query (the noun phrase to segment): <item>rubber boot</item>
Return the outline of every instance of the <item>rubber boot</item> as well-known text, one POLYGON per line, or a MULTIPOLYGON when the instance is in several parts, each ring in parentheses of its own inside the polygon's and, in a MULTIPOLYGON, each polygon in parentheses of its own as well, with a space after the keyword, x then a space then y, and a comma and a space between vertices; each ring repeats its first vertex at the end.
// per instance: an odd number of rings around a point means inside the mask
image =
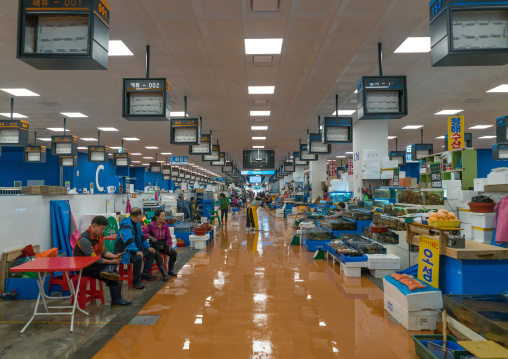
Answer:
POLYGON ((106 265, 102 271, 101 270, 100 276, 107 279, 112 280, 112 281, 119 280, 119 275, 116 271, 116 265, 106 265))
POLYGON ((177 274, 173 272, 175 264, 175 262, 169 262, 169 269, 168 274, 171 276, 177 276, 177 274))
POLYGON ((165 281, 169 280, 170 278, 164 267, 165 266, 159 266, 159 270, 161 273, 163 277, 162 280, 165 281))
POLYGON ((111 301, 111 305, 112 307, 121 306, 127 306, 132 304, 132 302, 130 301, 124 300, 121 296, 121 286, 122 285, 118 284, 116 285, 108 287, 110 288, 110 294, 112 299, 111 301))

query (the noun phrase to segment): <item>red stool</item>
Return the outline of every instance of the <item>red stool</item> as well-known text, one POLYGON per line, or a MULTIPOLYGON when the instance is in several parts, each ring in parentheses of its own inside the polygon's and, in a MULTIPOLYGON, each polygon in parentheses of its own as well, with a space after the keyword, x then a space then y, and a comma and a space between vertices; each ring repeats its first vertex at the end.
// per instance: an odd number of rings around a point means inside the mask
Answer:
MULTIPOLYGON (((87 303, 99 299, 103 304, 105 303, 104 298, 103 284, 102 281, 93 278, 82 276, 79 291, 77 295, 78 306, 82 309, 84 309, 87 303), (99 289, 97 289, 97 284, 99 284, 99 289)), ((74 288, 77 289, 78 278, 76 275, 73 279, 74 288)), ((74 297, 72 300, 72 305, 74 302, 74 297)))
MULTIPOLYGON (((165 268, 167 272, 168 269, 168 256, 166 254, 162 253, 160 253, 163 259, 164 268, 165 268)), ((154 263, 150 271, 150 275, 152 275, 153 271, 155 270, 159 271, 159 269, 156 262, 154 260, 154 263)))
POLYGON ((120 277, 118 281, 128 281, 128 286, 132 287, 133 283, 132 284, 133 277, 133 266, 130 262, 127 266, 127 272, 124 268, 126 264, 120 263, 118 273, 120 277))
MULTIPOLYGON (((55 276, 55 272, 52 272, 50 277, 49 288, 49 296, 54 291, 52 288, 53 285, 57 285, 61 287, 61 291, 62 293, 71 291, 70 290, 69 285, 67 280, 64 275, 64 273, 62 273, 62 275, 55 276)), ((76 276, 77 275, 68 273, 69 279, 73 280, 76 276)))

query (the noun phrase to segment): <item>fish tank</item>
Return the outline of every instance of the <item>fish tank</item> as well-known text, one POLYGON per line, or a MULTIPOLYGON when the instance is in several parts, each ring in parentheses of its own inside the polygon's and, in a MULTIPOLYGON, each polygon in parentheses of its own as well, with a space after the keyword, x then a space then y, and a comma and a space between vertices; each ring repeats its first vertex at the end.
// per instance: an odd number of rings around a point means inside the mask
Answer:
POLYGON ((358 240, 362 238, 363 237, 359 234, 342 234, 340 235, 341 241, 342 239, 345 243, 349 243, 347 242, 352 239, 356 239, 358 240))
MULTIPOLYGON (((372 233, 372 237, 369 237, 373 240, 380 243, 387 244, 399 244, 399 235, 390 231, 383 233, 372 233)), ((402 224, 405 226, 405 224, 401 223, 402 224)))
POLYGON ((423 199, 423 193, 421 190, 417 189, 404 189, 400 190, 396 190, 397 195, 396 196, 397 199, 396 202, 397 203, 405 204, 422 205, 424 204, 423 199))
POLYGON ((322 227, 326 228, 332 231, 352 231, 357 230, 357 223, 353 221, 349 221, 342 219, 327 219, 322 222, 322 227))
POLYGON ((383 206, 391 203, 390 200, 384 199, 374 199, 372 205, 374 207, 382 208, 383 206))
POLYGON ((200 225, 201 225, 201 223, 189 222, 183 222, 185 223, 181 223, 174 226, 174 233, 186 233, 193 234, 193 232, 194 228, 200 225))
POLYGON ((360 209, 371 210, 373 209, 373 201, 371 200, 358 200, 357 202, 358 206, 360 209))
POLYGON ((444 205, 444 189, 425 189, 427 190, 423 190, 423 196, 424 202, 423 204, 428 206, 430 205, 434 206, 435 205, 444 205))
POLYGON ((373 191, 373 198, 377 200, 388 200, 392 203, 395 203, 397 197, 397 193, 396 190, 401 190, 406 188, 404 187, 382 187, 378 188, 374 188, 373 191))
POLYGON ((330 202, 334 203, 337 202, 342 202, 346 203, 350 201, 353 196, 353 192, 329 192, 330 198, 330 202))
POLYGON ((313 228, 304 228, 302 232, 302 236, 309 240, 324 241, 333 239, 333 235, 331 231, 326 229, 322 227, 315 227, 313 228))
POLYGON ((364 254, 385 254, 386 250, 381 244, 368 241, 366 243, 364 242, 353 245, 360 252, 364 254))
POLYGON ((343 213, 343 217, 346 218, 357 221, 361 221, 372 220, 372 212, 364 210, 352 210, 348 211, 344 211, 343 213))

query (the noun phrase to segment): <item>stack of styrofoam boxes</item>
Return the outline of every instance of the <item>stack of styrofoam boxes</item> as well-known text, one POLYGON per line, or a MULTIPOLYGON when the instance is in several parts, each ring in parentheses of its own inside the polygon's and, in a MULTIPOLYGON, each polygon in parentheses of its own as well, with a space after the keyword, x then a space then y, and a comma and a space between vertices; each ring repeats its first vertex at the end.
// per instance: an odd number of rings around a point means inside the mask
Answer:
POLYGON ((209 235, 198 236, 196 235, 190 235, 189 238, 191 248, 200 249, 206 249, 206 243, 209 239, 209 235))
POLYGON ((471 225, 473 228, 474 241, 481 243, 491 244, 495 228, 496 216, 496 212, 490 213, 470 213, 471 225))
POLYGON ((393 254, 365 254, 368 258, 367 267, 370 271, 372 276, 376 278, 383 278, 386 276, 391 274, 400 269, 400 257, 393 254))
POLYGON ((361 277, 361 268, 366 268, 367 266, 367 261, 362 261, 360 262, 352 262, 340 263, 340 270, 343 271, 345 276, 348 277, 356 278, 361 277))
POLYGON ((508 168, 506 167, 499 167, 501 168, 496 168, 491 171, 487 178, 488 185, 497 185, 508 184, 508 168))
POLYGON ((381 164, 380 155, 379 151, 371 150, 366 150, 363 154, 362 160, 363 164, 362 172, 363 170, 362 179, 381 179, 381 164))
POLYGON ((393 177, 393 168, 397 168, 398 166, 398 161, 396 160, 390 160, 388 156, 384 156, 382 160, 382 169, 391 169, 389 170, 383 170, 381 173, 381 179, 392 179, 393 177))
POLYGON ((433 330, 436 328, 436 324, 441 318, 440 314, 443 306, 442 297, 442 293, 439 289, 433 290, 411 292, 407 290, 407 294, 403 293, 394 283, 398 283, 399 286, 404 286, 390 277, 383 278, 384 290, 384 306, 386 311, 396 320, 408 330, 412 331, 433 330))
POLYGON ((284 204, 282 208, 278 209, 276 209, 275 213, 275 217, 280 218, 284 218, 284 214, 286 205, 284 204))
POLYGON ((474 181, 474 191, 480 192, 484 192, 485 190, 484 186, 488 185, 487 178, 476 178, 472 181, 474 181))
POLYGON ((459 208, 459 213, 458 218, 460 221, 460 227, 464 230, 460 233, 465 236, 465 239, 469 240, 473 240, 474 236, 473 230, 473 226, 471 224, 471 212, 469 208, 459 208))

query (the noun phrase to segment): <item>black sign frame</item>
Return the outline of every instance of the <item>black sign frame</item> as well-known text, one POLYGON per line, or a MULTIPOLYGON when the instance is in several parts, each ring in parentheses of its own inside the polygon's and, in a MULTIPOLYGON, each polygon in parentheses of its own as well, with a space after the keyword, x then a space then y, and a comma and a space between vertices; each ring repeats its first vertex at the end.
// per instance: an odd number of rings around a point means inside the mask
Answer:
POLYGON ((225 165, 226 161, 226 156, 225 152, 220 152, 219 160, 217 161, 211 161, 209 166, 222 167, 225 165))
MULTIPOLYGON (((166 78, 123 78, 123 85, 122 108, 122 117, 127 120, 132 121, 167 121, 171 120, 170 111, 171 113, 171 85, 166 78), (162 113, 145 114, 139 113, 130 113, 131 103, 137 97, 132 95, 138 95, 141 94, 155 94, 162 98, 162 113)), ((142 105, 140 103, 139 107, 148 106, 148 104, 142 105)))
POLYGON ((392 160, 396 160, 401 157, 402 159, 402 163, 399 162, 398 166, 405 166, 406 164, 406 156, 407 152, 405 151, 390 151, 389 154, 389 159, 392 160))
POLYGON ((504 143, 508 143, 508 119, 507 115, 502 117, 496 119, 496 131, 497 143, 500 144, 504 143))
POLYGON ((508 152, 508 143, 504 143, 506 144, 494 144, 492 147, 492 156, 494 161, 506 161, 508 160, 508 156, 505 158, 501 158, 500 155, 500 150, 504 151, 503 152, 503 156, 505 151, 508 152))
POLYGON ((24 147, 28 146, 29 128, 29 122, 22 120, 0 120, 0 132, 4 130, 18 130, 18 142, 14 143, 4 142, 6 143, 0 142, 0 146, 11 147, 24 147))
POLYGON ((62 167, 77 167, 78 165, 78 159, 77 155, 63 155, 59 156, 59 166, 62 167), (67 159, 71 159, 72 157, 73 163, 72 161, 72 166, 64 165, 65 160, 67 159))
POLYGON ((26 146, 24 150, 24 162, 27 163, 46 163, 46 158, 47 160, 46 153, 46 146, 26 146), (29 154, 32 153, 39 153, 39 160, 37 161, 33 161, 29 160, 29 154))
POLYGON ((429 152, 430 153, 426 156, 429 156, 433 154, 433 144, 413 144, 411 147, 412 162, 413 161, 418 161, 421 159, 418 159, 417 155, 417 151, 422 150, 428 150, 429 152))
MULTIPOLYGON (((407 82, 406 76, 362 76, 357 83, 357 112, 359 120, 394 119, 400 119, 408 115, 407 82), (396 112, 382 112, 370 111, 366 105, 371 95, 386 95, 386 92, 393 92, 397 91, 399 110, 396 112)), ((380 102, 378 98, 378 103, 380 102)))
POLYGON ((308 151, 308 145, 306 144, 300 144, 299 149, 299 156, 301 161, 308 161, 306 162, 313 161, 318 161, 318 155, 316 154, 312 154, 309 152, 308 151), (303 158, 302 154, 303 155, 310 158, 307 158, 303 159, 303 158), (311 158, 309 157, 314 156, 311 158), (303 153, 306 152, 308 153, 303 153))
POLYGON ((442 188, 442 173, 441 164, 440 162, 430 163, 431 186, 433 188, 442 188))
POLYGON ((92 146, 88 146, 88 162, 92 162, 99 163, 108 162, 109 160, 109 148, 110 147, 106 146, 90 145, 92 146), (92 154, 96 152, 97 153, 103 153, 104 157, 105 158, 101 161, 92 159, 92 154))
POLYGON ((170 136, 170 144, 177 145, 199 145, 201 138, 201 120, 198 118, 187 118, 185 119, 171 119, 170 136), (191 141, 192 140, 186 141, 177 141, 176 139, 177 133, 176 129, 189 129, 195 131, 195 140, 191 141))
POLYGON ((52 136, 51 147, 51 154, 54 156, 77 156, 78 152, 78 137, 74 135, 63 135, 61 136, 52 136), (57 153, 57 149, 58 145, 62 144, 66 143, 64 144, 70 143, 71 145, 71 149, 70 147, 71 152, 67 153, 57 153))
POLYGON ((400 178, 400 169, 398 167, 393 169, 393 186, 399 186, 400 178))
POLYGON ((343 144, 352 143, 353 137, 353 117, 343 117, 339 116, 337 117, 324 117, 322 121, 322 143, 329 144, 343 144), (347 140, 342 141, 338 140, 330 140, 328 136, 330 131, 336 128, 343 128, 347 130, 348 136, 347 140))
POLYGON ((124 153, 113 153, 113 159, 115 168, 116 167, 130 167, 131 163, 131 154, 126 152, 122 152, 124 153), (127 159, 127 163, 126 165, 120 164, 118 164, 118 160, 124 160, 122 159, 127 159))
POLYGON ((202 161, 204 162, 208 162, 219 161, 220 159, 220 145, 216 144, 214 145, 212 145, 212 152, 208 155, 202 155, 202 161))
POLYGON ((307 137, 307 141, 308 149, 309 154, 330 154, 331 152, 331 145, 323 142, 321 133, 309 133, 307 137), (326 150, 325 151, 319 150, 320 149, 316 146, 326 146, 326 150))
POLYGON ((299 159, 300 153, 299 151, 295 151, 297 152, 293 152, 293 161, 296 167, 297 166, 308 166, 309 164, 309 162, 308 161, 304 161, 299 159))
POLYGON ((201 134, 200 144, 198 145, 189 145, 189 154, 192 155, 210 155, 212 152, 212 135, 211 133, 209 134, 201 134), (208 142, 208 151, 206 152, 196 152, 196 146, 204 147, 208 142))

